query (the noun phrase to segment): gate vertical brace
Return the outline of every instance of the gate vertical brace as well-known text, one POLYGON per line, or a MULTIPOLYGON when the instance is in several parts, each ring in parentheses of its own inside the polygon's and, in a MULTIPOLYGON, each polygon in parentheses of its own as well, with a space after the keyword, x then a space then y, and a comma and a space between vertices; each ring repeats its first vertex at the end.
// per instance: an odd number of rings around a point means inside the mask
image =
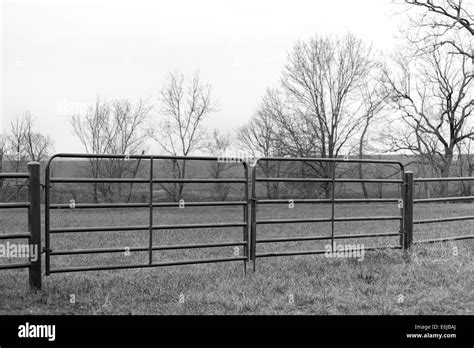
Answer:
POLYGON ((153 261, 153 157, 150 157, 150 168, 149 189, 149 265, 152 265, 153 261))
POLYGON ((50 172, 51 158, 46 165, 45 174, 45 208, 44 206, 45 212, 45 269, 45 275, 48 276, 50 275, 50 172))
POLYGON ((400 184, 400 199, 402 202, 402 204, 400 208, 400 214, 401 218, 400 225, 400 246, 403 250, 404 249, 405 229, 405 218, 406 196, 406 186, 405 173, 403 172, 401 173, 402 177, 402 184, 400 184))
POLYGON ((404 230, 403 249, 405 250, 411 247, 413 239, 413 171, 408 171, 404 173, 405 192, 403 206, 404 204, 404 230))
POLYGON ((256 171, 258 160, 256 160, 252 169, 252 181, 251 204, 251 219, 250 242, 250 258, 253 262, 253 271, 256 272, 256 239, 257 241, 256 232, 257 234, 256 227, 256 219, 257 207, 256 184, 256 171))
POLYGON ((35 290, 40 290, 42 281, 41 276, 41 215, 40 192, 40 163, 36 162, 29 162, 28 165, 29 178, 28 193, 29 204, 30 204, 28 211, 28 224, 30 235, 30 247, 36 248, 36 260, 33 260, 30 254, 29 283, 30 287, 35 290))
POLYGON ((335 221, 335 174, 336 162, 334 161, 329 163, 333 164, 332 165, 332 188, 331 205, 332 203, 331 212, 331 249, 334 253, 335 248, 334 239, 335 221))
POLYGON ((247 263, 249 259, 249 203, 248 205, 249 199, 249 184, 248 167, 247 163, 243 162, 244 169, 245 173, 245 201, 246 203, 243 208, 243 216, 245 224, 243 231, 243 237, 245 244, 243 249, 246 260, 244 260, 244 272, 246 275, 247 269, 247 263))

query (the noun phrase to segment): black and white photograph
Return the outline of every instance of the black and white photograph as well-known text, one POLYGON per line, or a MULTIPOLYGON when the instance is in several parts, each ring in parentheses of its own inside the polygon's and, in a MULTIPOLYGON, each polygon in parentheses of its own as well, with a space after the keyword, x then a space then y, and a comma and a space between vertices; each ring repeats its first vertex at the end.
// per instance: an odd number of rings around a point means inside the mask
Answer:
POLYGON ((138 346, 132 339, 165 337, 172 343, 257 344, 284 343, 289 346, 309 337, 312 344, 327 340, 334 343, 474 346, 474 0, 39 0, 1 0, 0 237, 0 346, 125 343, 138 346))

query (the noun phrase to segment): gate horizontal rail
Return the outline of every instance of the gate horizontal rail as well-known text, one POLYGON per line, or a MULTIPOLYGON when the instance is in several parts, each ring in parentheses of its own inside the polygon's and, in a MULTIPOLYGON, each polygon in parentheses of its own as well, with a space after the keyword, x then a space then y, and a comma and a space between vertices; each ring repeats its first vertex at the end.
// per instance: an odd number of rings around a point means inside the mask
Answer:
POLYGON ((333 199, 335 200, 327 199, 295 199, 291 198, 291 199, 259 199, 258 202, 260 204, 288 204, 290 200, 294 203, 310 204, 327 203, 332 203, 334 200, 334 203, 397 203, 399 199, 397 198, 379 198, 357 199, 333 199))
MULTIPOLYGON (((72 233, 95 232, 108 232, 131 231, 136 231, 148 230, 151 228, 145 224, 140 226, 109 226, 87 227, 56 228, 50 229, 50 233, 72 233)), ((152 226, 152 230, 161 230, 184 229, 213 228, 219 228, 244 227, 248 225, 244 222, 237 222, 233 223, 191 224, 163 225, 156 225, 152 226)))
MULTIPOLYGON (((29 208, 30 206, 30 204, 26 202, 22 203, 0 203, 0 209, 12 209, 25 208, 29 208)), ((1 180, 1 176, 0 178, 1 180)))
POLYGON ((260 239, 255 242, 260 243, 276 243, 281 242, 304 241, 328 240, 335 239, 351 239, 377 237, 383 237, 400 236, 400 231, 395 233, 385 233, 363 234, 359 234, 337 235, 333 236, 335 237, 329 236, 316 236, 294 237, 276 238, 264 239, 260 239))
MULTIPOLYGON (((325 250, 305 250, 303 251, 299 251, 277 252, 271 252, 258 254, 259 259, 260 258, 270 257, 287 256, 293 256, 314 255, 318 255, 318 254, 322 255, 327 253, 327 251, 325 250)), ((395 245, 389 246, 382 245, 382 246, 365 247, 363 251, 373 251, 385 249, 401 249, 403 248, 399 245, 395 245)))
MULTIPOLYGON (((100 209, 133 208, 149 208, 149 204, 145 203, 118 203, 104 204, 75 204, 74 209, 100 209)), ((235 201, 213 202, 190 202, 186 201, 186 207, 196 207, 219 206, 245 206, 249 203, 245 201, 235 201)), ((154 203, 151 205, 155 208, 156 207, 179 207, 181 203, 177 202, 165 202, 163 203, 154 203)), ((50 204, 50 209, 70 209, 70 204, 50 204)))
POLYGON ((474 198, 474 196, 465 196, 463 197, 441 197, 437 198, 421 199, 416 199, 415 198, 414 203, 426 203, 443 202, 458 201, 473 200, 474 198))
POLYGON ((447 222, 454 221, 473 220, 474 218, 474 216, 459 216, 457 217, 435 218, 431 219, 415 220, 414 219, 413 224, 427 224, 432 223, 447 222))
POLYGON ((245 162, 240 162, 244 170, 243 178, 236 179, 232 178, 158 178, 153 175, 153 163, 158 160, 181 161, 204 161, 211 162, 218 161, 219 157, 191 156, 163 156, 129 155, 77 154, 56 154, 47 162, 45 185, 46 189, 45 202, 46 207, 45 212, 46 275, 53 273, 83 271, 153 267, 235 261, 244 261, 244 270, 248 259, 249 242, 248 181, 248 168, 245 162), (71 209, 70 204, 51 204, 50 199, 51 184, 66 184, 69 183, 140 183, 149 185, 148 203, 124 203, 74 204, 73 209, 102 209, 147 208, 149 212, 149 225, 127 226, 100 226, 51 228, 50 210, 71 209), (175 207, 182 207, 182 202, 153 202, 153 184, 174 184, 198 183, 205 184, 219 183, 234 184, 240 184, 244 186, 245 195, 244 200, 238 201, 217 202, 213 201, 191 202, 185 202, 185 207, 200 207, 239 206, 243 207, 243 221, 237 222, 174 224, 158 225, 153 222, 153 216, 154 208, 175 207), (149 178, 71 178, 51 177, 50 167, 55 158, 111 159, 120 160, 135 159, 149 161, 149 178), (103 248, 62 250, 51 250, 50 234, 100 232, 122 232, 124 231, 148 231, 149 241, 148 246, 103 248), (153 245, 153 231, 159 230, 231 228, 239 227, 243 229, 243 240, 214 243, 185 244, 173 245, 153 245), (120 265, 102 265, 94 266, 51 269, 51 256, 60 256, 86 254, 117 253, 126 250, 133 252, 149 252, 148 262, 144 264, 120 265), (153 252, 164 250, 201 249, 226 247, 231 246, 243 246, 244 255, 230 258, 219 258, 192 260, 183 260, 153 263, 153 252))
MULTIPOLYGON (((147 247, 123 247, 121 248, 110 248, 88 249, 78 249, 68 250, 54 251, 49 254, 52 255, 63 255, 104 253, 122 253, 127 250, 131 252, 138 252, 147 251, 150 249, 147 247)), ((163 250, 178 250, 182 249, 205 248, 225 247, 230 246, 244 246, 247 244, 244 242, 225 242, 221 243, 199 244, 184 244, 174 245, 156 246, 152 247, 152 251, 163 250)))
POLYGON ((372 216, 370 217, 349 217, 327 218, 315 218, 293 219, 278 219, 260 220, 256 220, 256 224, 275 224, 296 223, 304 223, 327 222, 340 222, 363 221, 372 221, 395 220, 402 220, 402 216, 372 216))
POLYGON ((31 236, 31 234, 29 233, 13 233, 11 234, 0 234, 0 240, 9 239, 21 239, 30 238, 31 236))
POLYGON ((28 173, 0 173, 0 179, 28 179, 30 178, 30 174, 28 173))
POLYGON ((464 181, 473 181, 474 179, 474 177, 442 177, 438 178, 414 178, 414 182, 438 182, 443 181, 447 182, 464 181))
POLYGON ((131 269, 141 268, 162 267, 171 266, 188 265, 201 264, 214 263, 229 262, 242 261, 247 262, 247 257, 234 257, 230 258, 223 258, 201 259, 186 260, 170 262, 152 263, 153 264, 145 263, 141 264, 121 265, 107 265, 99 266, 77 267, 71 267, 55 269, 51 269, 49 273, 68 273, 72 272, 93 271, 108 270, 131 269))
POLYGON ((359 179, 341 178, 337 178, 333 180, 330 178, 258 178, 257 180, 260 182, 301 182, 330 183, 334 182, 339 183, 389 183, 398 184, 403 183, 403 180, 374 179, 359 179))
MULTIPOLYGON (((96 178, 98 179, 90 178, 53 178, 48 181, 51 183, 150 183, 151 180, 141 179, 115 178, 96 178)), ((248 180, 238 179, 155 179, 151 181, 153 183, 246 183, 248 180)))

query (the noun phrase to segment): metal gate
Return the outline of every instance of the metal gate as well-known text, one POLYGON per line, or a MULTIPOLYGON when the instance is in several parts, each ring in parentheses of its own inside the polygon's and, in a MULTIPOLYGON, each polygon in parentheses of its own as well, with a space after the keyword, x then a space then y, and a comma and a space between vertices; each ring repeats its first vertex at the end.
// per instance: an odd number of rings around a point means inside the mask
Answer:
POLYGON ((206 162, 219 161, 217 157, 122 155, 56 154, 50 158, 46 166, 45 179, 45 262, 46 274, 71 272, 153 267, 239 261, 243 261, 245 270, 248 259, 249 243, 249 231, 248 194, 249 190, 248 179, 248 168, 246 162, 239 162, 243 167, 243 176, 237 179, 169 178, 155 178, 153 170, 155 161, 162 160, 198 162, 206 162), (124 203, 74 204, 73 209, 112 209, 145 208, 149 211, 148 224, 136 226, 110 226, 76 227, 60 228, 52 226, 50 211, 58 209, 71 209, 70 204, 64 204, 51 203, 51 195, 52 185, 62 183, 126 183, 131 184, 135 183, 148 184, 148 203, 124 203), (171 184, 177 184, 197 183, 202 184, 222 183, 244 185, 244 199, 237 201, 208 201, 186 202, 186 207, 209 207, 242 206, 243 217, 242 221, 234 221, 215 223, 183 224, 164 225, 154 222, 153 213, 155 208, 172 207, 177 207, 181 202, 153 202, 153 189, 155 184, 171 184), (51 258, 56 256, 113 253, 122 253, 127 247, 60 250, 52 248, 52 238, 58 234, 77 234, 89 232, 115 232, 119 231, 148 231, 148 245, 140 247, 128 247, 129 252, 148 252, 148 262, 135 264, 119 265, 105 265, 55 268, 51 268, 51 258), (52 177, 51 164, 58 159, 66 159, 137 160, 149 162, 149 173, 148 178, 76 178, 52 177), (224 229, 236 227, 243 229, 242 240, 216 243, 165 245, 155 245, 153 241, 154 231, 159 230, 194 229, 203 228, 224 229), (153 251, 162 251, 188 249, 221 248, 222 247, 243 247, 243 254, 232 257, 175 260, 170 262, 153 262, 153 251))
MULTIPOLYGON (((314 158, 281 158, 275 157, 273 158, 261 158, 255 164, 252 175, 251 212, 251 245, 250 258, 253 262, 254 271, 257 258, 298 255, 325 254, 325 250, 284 251, 280 252, 259 253, 257 249, 258 245, 269 243, 296 242, 330 240, 333 248, 336 239, 345 239, 400 236, 400 244, 390 248, 396 249, 408 248, 411 243, 412 236, 413 204, 412 200, 413 172, 405 173, 403 164, 396 161, 314 158), (259 220, 259 205, 280 204, 288 204, 289 199, 259 199, 255 186, 260 182, 301 183, 328 183, 331 188, 331 197, 323 199, 292 199, 293 203, 312 203, 316 204, 325 203, 331 204, 331 216, 323 218, 273 219, 259 220), (316 178, 300 177, 262 177, 257 175, 258 166, 269 162, 327 163, 330 167, 331 176, 326 178, 320 177, 316 178), (400 185, 399 198, 383 198, 361 199, 357 198, 339 199, 335 198, 335 187, 337 183, 388 183, 400 185), (258 238, 258 226, 268 224, 315 223, 324 223, 331 223, 331 234, 327 236, 313 236, 274 238, 258 238), (337 178, 336 169, 338 163, 344 163, 390 165, 399 169, 394 173, 399 177, 396 179, 367 179, 337 178), (346 217, 335 217, 336 203, 383 203, 397 203, 401 214, 393 216, 346 217), (335 222, 366 221, 379 221, 382 220, 400 220, 400 227, 397 232, 389 233, 375 233, 355 234, 335 235, 335 222)), ((380 249, 378 247, 371 247, 364 250, 380 249)))

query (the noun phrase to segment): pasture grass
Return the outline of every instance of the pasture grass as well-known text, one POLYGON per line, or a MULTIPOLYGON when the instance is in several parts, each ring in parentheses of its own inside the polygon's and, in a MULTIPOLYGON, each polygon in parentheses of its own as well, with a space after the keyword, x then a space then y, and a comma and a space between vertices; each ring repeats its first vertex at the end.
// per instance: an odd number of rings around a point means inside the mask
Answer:
MULTIPOLYGON (((42 291, 35 293, 28 290, 28 275, 26 270, 0 271, 0 314, 110 314, 114 315, 145 314, 413 314, 474 314, 474 243, 470 240, 426 245, 416 245, 405 254, 402 250, 379 250, 366 253, 362 262, 355 259, 329 259, 323 255, 265 258, 257 259, 255 274, 249 265, 245 275, 242 262, 136 269, 53 274, 44 278, 42 291), (75 303, 70 303, 71 295, 75 296, 75 303), (180 295, 184 295, 184 303, 180 303, 180 295)), ((147 209, 123 210, 96 210, 67 210, 53 211, 51 219, 53 228, 110 225, 145 225, 149 222, 147 209)), ((88 248, 148 246, 148 231, 51 234, 52 250, 88 248)), ((242 221, 242 208, 218 208, 201 207, 181 209, 155 209, 154 224, 221 222, 242 221)), ((228 229, 162 230, 154 232, 154 245, 185 244, 230 241, 242 241, 242 228, 228 229)), ((148 252, 136 252, 126 257, 124 253, 52 257, 52 268, 100 265, 143 263, 148 259, 148 252)), ((330 223, 309 224, 258 225, 258 238, 330 234, 330 223)), ((294 209, 283 206, 260 206, 258 219, 330 216, 330 205, 315 205, 296 205, 294 209)), ((439 224, 415 226, 415 240, 467 234, 472 234, 473 221, 461 221, 439 224)), ((234 247, 225 247, 199 250, 159 251, 152 253, 155 261, 160 261, 233 256, 234 247)), ((472 204, 425 204, 415 206, 415 219, 435 217, 472 215, 472 204)), ((336 223, 336 234, 378 233, 398 232, 399 221, 336 223)), ((371 216, 400 214, 395 204, 355 205, 337 205, 336 216, 371 216)), ((26 214, 20 210, 0 211, 0 234, 26 231, 26 214)), ((259 244, 257 251, 324 249, 325 241, 259 244)), ((363 243, 366 247, 399 243, 398 237, 365 239, 348 239, 345 243, 363 243)))

